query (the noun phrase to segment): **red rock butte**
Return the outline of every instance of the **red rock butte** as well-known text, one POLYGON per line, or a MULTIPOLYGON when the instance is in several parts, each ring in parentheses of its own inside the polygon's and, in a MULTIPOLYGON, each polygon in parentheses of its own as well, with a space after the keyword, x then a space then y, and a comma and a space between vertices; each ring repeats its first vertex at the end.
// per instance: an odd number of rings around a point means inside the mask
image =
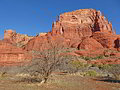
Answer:
MULTIPOLYGON (((20 60, 24 60, 28 59, 29 55, 26 55, 26 52, 30 53, 28 52, 35 50, 35 51, 39 51, 44 49, 48 47, 49 45, 48 41, 51 39, 51 40, 55 40, 59 42, 60 38, 64 44, 64 46, 70 48, 74 48, 78 49, 75 53, 77 52, 78 55, 86 55, 87 53, 79 51, 82 49, 86 50, 86 52, 94 51, 98 54, 104 54, 104 50, 109 49, 113 50, 120 51, 120 35, 116 35, 115 31, 113 30, 112 25, 108 20, 101 12, 94 9, 81 9, 79 10, 78 10, 61 14, 57 17, 56 21, 52 23, 52 31, 47 33, 41 33, 38 35, 34 37, 31 37, 27 35, 22 35, 12 30, 5 30, 4 35, 4 40, 1 40, 0 43, 0 61, 8 61, 13 60, 17 61, 20 60), (14 55, 17 54, 16 56, 14 55)), ((97 54, 93 53, 94 54, 93 56, 97 54)))

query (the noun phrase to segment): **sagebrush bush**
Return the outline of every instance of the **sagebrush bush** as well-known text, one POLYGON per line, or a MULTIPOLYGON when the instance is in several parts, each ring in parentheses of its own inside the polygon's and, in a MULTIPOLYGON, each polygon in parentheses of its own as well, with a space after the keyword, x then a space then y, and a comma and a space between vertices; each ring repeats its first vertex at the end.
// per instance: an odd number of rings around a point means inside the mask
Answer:
POLYGON ((74 67, 79 69, 84 68, 89 66, 89 64, 82 62, 81 62, 78 60, 73 60, 75 61, 71 61, 70 64, 74 67))
POLYGON ((82 56, 81 58, 87 61, 93 59, 90 57, 86 56, 82 56))
POLYGON ((117 80, 120 79, 120 64, 105 64, 103 65, 98 65, 98 68, 102 70, 106 71, 111 74, 112 74, 113 78, 117 80))
POLYGON ((113 65, 107 64, 103 64, 105 65, 99 64, 101 65, 97 65, 99 69, 108 71, 112 66, 113 65))
POLYGON ((112 75, 113 73, 113 77, 117 80, 120 80, 120 64, 115 64, 111 65, 111 66, 108 70, 112 75))
POLYGON ((96 64, 92 64, 91 67, 98 67, 98 65, 96 64))
POLYGON ((97 72, 93 70, 89 70, 89 71, 84 72, 84 76, 89 76, 94 77, 98 75, 98 73, 97 72))
POLYGON ((85 75, 87 76, 91 76, 94 77, 98 75, 96 71, 90 70, 91 71, 87 71, 85 75))
POLYGON ((102 55, 98 56, 97 56, 94 58, 92 59, 103 59, 105 57, 102 55))
POLYGON ((83 66, 85 65, 81 62, 77 60, 73 60, 75 61, 71 61, 70 64, 77 68, 85 67, 83 66))
POLYGON ((89 64, 82 62, 79 60, 70 60, 68 61, 63 63, 59 69, 61 69, 59 70, 64 72, 71 73, 75 73, 79 71, 80 69, 80 71, 83 70, 89 66, 89 64))
POLYGON ((95 60, 99 59, 97 60, 102 59, 105 57, 102 55, 94 57, 83 56, 79 57, 87 61, 90 60, 95 60))

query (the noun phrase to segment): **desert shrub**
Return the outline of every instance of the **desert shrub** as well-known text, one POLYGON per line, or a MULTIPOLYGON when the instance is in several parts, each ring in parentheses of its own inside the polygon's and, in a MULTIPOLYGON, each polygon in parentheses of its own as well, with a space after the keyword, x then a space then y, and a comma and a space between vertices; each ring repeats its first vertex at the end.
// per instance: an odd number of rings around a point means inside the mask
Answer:
POLYGON ((96 64, 92 64, 91 67, 98 67, 98 65, 96 64))
POLYGON ((87 61, 90 60, 103 59, 105 57, 102 55, 94 57, 83 56, 79 57, 87 61))
POLYGON ((97 59, 103 59, 105 57, 102 55, 98 56, 94 57, 96 58, 92 58, 96 60, 97 59))
POLYGON ((105 65, 99 64, 101 65, 97 65, 99 69, 108 71, 112 66, 109 64, 103 64, 105 65))
POLYGON ((115 64, 111 65, 111 66, 108 70, 108 72, 110 72, 116 80, 120 79, 120 64, 115 64))
POLYGON ((87 56, 82 56, 79 58, 81 58, 87 61, 90 60, 92 60, 92 58, 87 56))
POLYGON ((97 76, 98 73, 96 71, 92 70, 88 71, 84 74, 87 76, 91 76, 93 77, 97 76))
POLYGON ((83 68, 84 67, 84 63, 81 62, 77 60, 73 60, 75 61, 71 61, 70 64, 72 64, 74 67, 79 68, 83 68))
POLYGON ((82 62, 79 60, 74 60, 70 62, 71 65, 79 69, 82 68, 88 67, 89 65, 89 64, 82 62))
POLYGON ((1 72, 0 74, 0 78, 3 78, 7 76, 7 72, 1 72))
POLYGON ((81 51, 85 51, 85 49, 78 49, 81 51))
POLYGON ((76 48, 64 48, 65 52, 71 52, 77 50, 76 48))
POLYGON ((113 78, 117 80, 120 79, 120 64, 106 64, 102 65, 98 65, 99 69, 106 71, 110 74, 112 74, 113 78))
POLYGON ((84 57, 85 60, 91 60, 91 57, 84 57))
MULTIPOLYGON (((60 67, 59 65, 59 70, 63 72, 72 73, 76 73, 79 69, 79 65, 75 66, 75 62, 73 65, 73 61, 72 63, 70 59, 69 61, 64 61, 61 65, 60 67)), ((81 66, 82 66, 82 65, 81 64, 81 66)))
POLYGON ((75 57, 70 56, 70 59, 68 59, 64 60, 62 64, 61 63, 61 67, 59 67, 60 71, 66 72, 69 73, 75 73, 82 70, 82 71, 88 67, 89 67, 89 64, 82 62, 75 57))

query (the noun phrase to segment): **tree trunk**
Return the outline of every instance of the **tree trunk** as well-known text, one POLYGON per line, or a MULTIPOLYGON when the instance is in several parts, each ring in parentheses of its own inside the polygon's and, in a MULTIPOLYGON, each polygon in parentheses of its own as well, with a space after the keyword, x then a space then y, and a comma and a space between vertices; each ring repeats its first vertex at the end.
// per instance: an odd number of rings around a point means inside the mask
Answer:
POLYGON ((45 77, 44 79, 44 83, 46 83, 48 79, 48 77, 45 77))

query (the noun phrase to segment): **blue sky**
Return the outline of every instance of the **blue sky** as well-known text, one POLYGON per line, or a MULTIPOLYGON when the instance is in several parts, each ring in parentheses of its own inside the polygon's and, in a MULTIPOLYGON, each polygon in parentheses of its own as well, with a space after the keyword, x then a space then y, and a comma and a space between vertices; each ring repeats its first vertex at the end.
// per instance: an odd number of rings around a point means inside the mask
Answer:
POLYGON ((4 30, 7 29, 12 29, 17 31, 15 32, 18 32, 22 34, 35 35, 40 32, 45 32, 50 31, 52 26, 51 26, 53 21, 55 21, 57 15, 58 15, 61 13, 67 12, 79 9, 92 8, 98 10, 100 10, 108 19, 108 20, 112 22, 113 26, 116 30, 117 34, 120 34, 120 0, 0 0, 0 38, 3 37, 4 30))

